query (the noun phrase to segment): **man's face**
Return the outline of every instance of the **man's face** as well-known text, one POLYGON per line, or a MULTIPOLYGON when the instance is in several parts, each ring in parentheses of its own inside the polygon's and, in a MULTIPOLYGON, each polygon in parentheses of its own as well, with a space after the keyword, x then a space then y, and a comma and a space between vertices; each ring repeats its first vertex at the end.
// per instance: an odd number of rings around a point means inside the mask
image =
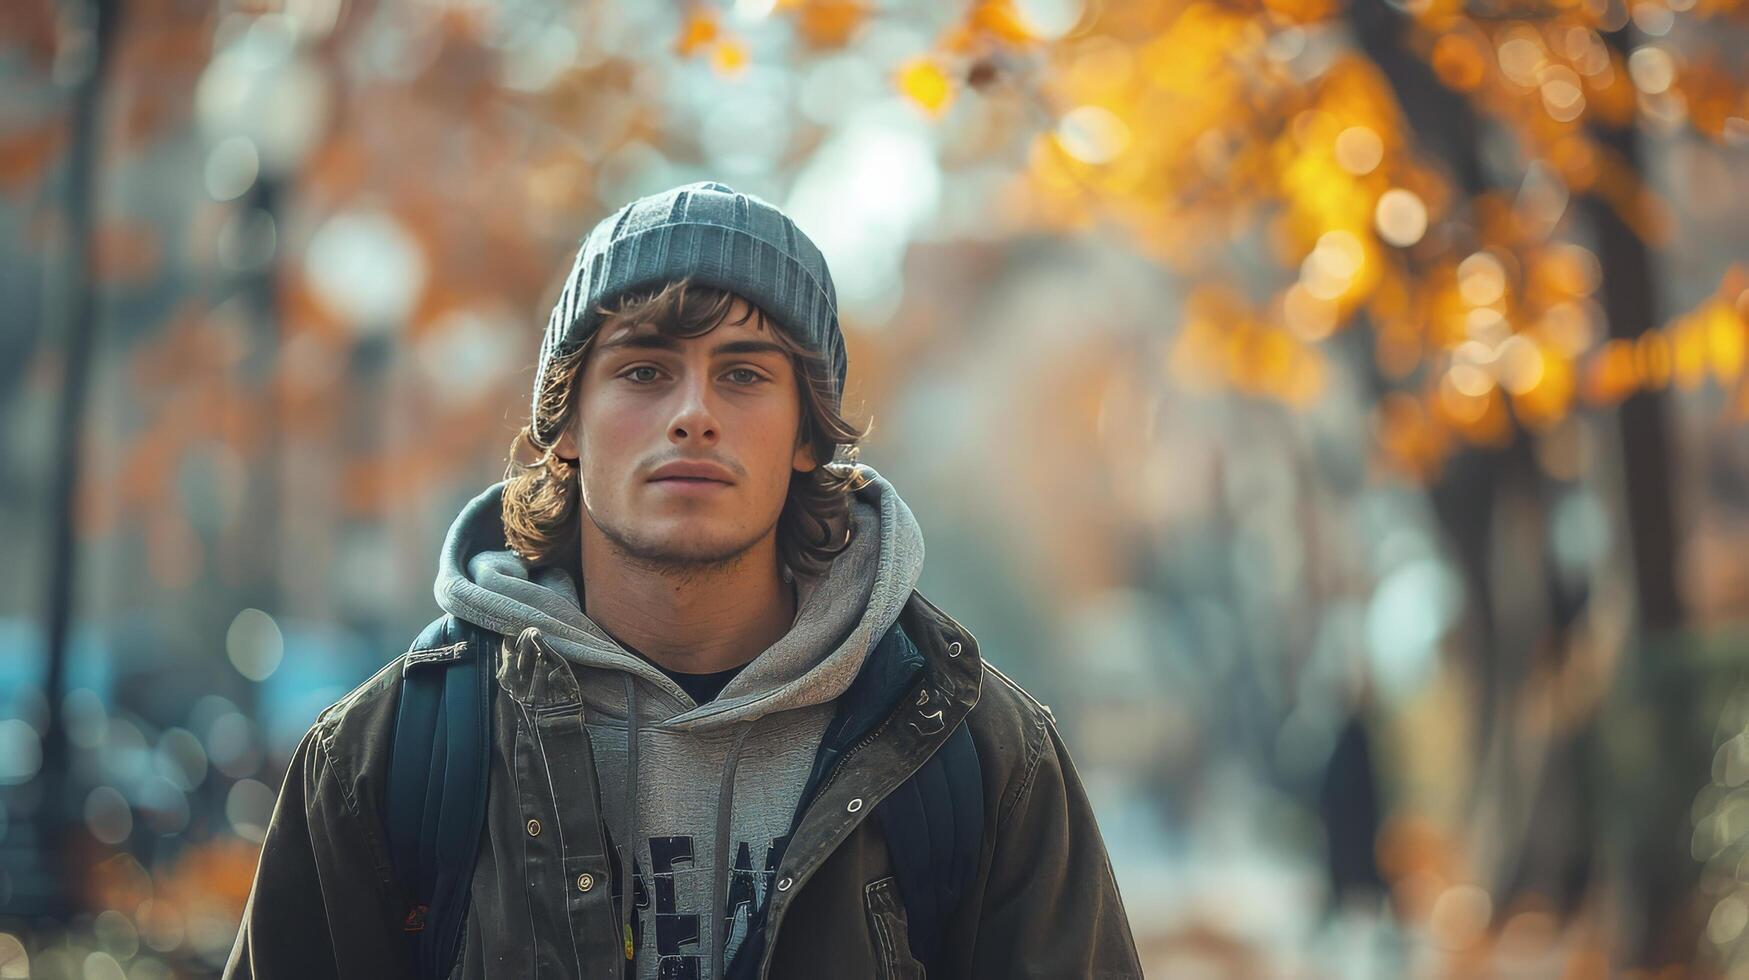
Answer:
POLYGON ((585 538, 597 531, 625 556, 656 566, 680 569, 723 564, 741 556, 775 532, 793 472, 816 468, 805 447, 797 445, 800 420, 799 383, 791 360, 756 314, 737 324, 751 309, 739 296, 725 321, 709 332, 693 338, 666 338, 649 325, 630 326, 617 317, 606 320, 580 371, 576 410, 570 427, 554 447, 561 456, 579 458, 585 538))

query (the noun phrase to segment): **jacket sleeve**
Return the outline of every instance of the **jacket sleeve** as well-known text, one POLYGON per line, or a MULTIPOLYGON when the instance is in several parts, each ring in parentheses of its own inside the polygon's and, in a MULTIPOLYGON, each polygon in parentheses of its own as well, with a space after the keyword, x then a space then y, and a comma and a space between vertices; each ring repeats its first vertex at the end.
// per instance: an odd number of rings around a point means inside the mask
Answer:
POLYGON ((1084 790, 1053 724, 1039 719, 1043 731, 1015 781, 999 802, 992 855, 979 910, 970 975, 979 978, 1048 977, 1129 978, 1142 976, 1135 945, 1109 859, 1084 790))
POLYGON ((404 936, 390 895, 385 864, 365 831, 356 800, 337 773, 319 735, 319 725, 306 734, 293 755, 263 843, 256 874, 233 950, 223 974, 224 978, 277 978, 400 977, 410 975, 404 936))

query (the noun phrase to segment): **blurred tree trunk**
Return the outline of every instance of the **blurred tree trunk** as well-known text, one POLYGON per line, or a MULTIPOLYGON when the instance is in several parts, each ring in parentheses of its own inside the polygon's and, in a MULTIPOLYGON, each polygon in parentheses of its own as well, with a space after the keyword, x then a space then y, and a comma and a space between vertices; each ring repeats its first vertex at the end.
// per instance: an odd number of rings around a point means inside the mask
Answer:
MULTIPOLYGON (((1691 684, 1680 664, 1644 662, 1683 626, 1683 615, 1676 585, 1676 528, 1672 509, 1667 395, 1647 390, 1625 401, 1618 414, 1621 524, 1631 556, 1638 628, 1638 672, 1655 678, 1653 715, 1660 720, 1659 743, 1675 755, 1665 772, 1641 775, 1638 816, 1631 825, 1625 890, 1637 903, 1644 931, 1630 939, 1625 954, 1629 963, 1651 966, 1692 961, 1700 923, 1693 898, 1699 868, 1688 853, 1688 802, 1706 780, 1712 727, 1708 718, 1697 731, 1689 712, 1691 684)), ((1476 632, 1469 647, 1478 654, 1485 696, 1480 715, 1484 728, 1512 723, 1508 694, 1520 689, 1539 650, 1557 657, 1582 605, 1553 596, 1544 636, 1509 636, 1487 587, 1497 505, 1518 494, 1547 513, 1551 488, 1535 464, 1525 436, 1503 451, 1467 450, 1456 457, 1430 495, 1459 555, 1477 607, 1476 632)), ((1543 893, 1570 911, 1584 897, 1597 844, 1595 764, 1597 718, 1575 731, 1556 734, 1533 785, 1515 788, 1509 776, 1500 788, 1504 811, 1525 810, 1530 838, 1507 852, 1499 905, 1525 890, 1543 893)), ((1444 87, 1404 42, 1409 20, 1382 0, 1356 0, 1349 15, 1358 41, 1389 81, 1420 143, 1441 156, 1467 195, 1487 190, 1477 151, 1481 126, 1467 101, 1444 87)), ((1615 209, 1595 194, 1578 198, 1604 270, 1600 296, 1612 338, 1634 340, 1655 327, 1656 294, 1648 247, 1615 209)), ((1637 179, 1643 172, 1636 130, 1596 127, 1595 136, 1637 179)), ((1626 51, 1623 37, 1618 33, 1605 38, 1618 51, 1626 51)), ((1516 743, 1509 732, 1500 744, 1516 743)))
MULTIPOLYGON (((278 268, 283 247, 276 247, 271 259, 239 276, 238 287, 250 320, 251 352, 241 370, 247 373, 247 389, 261 400, 259 437, 253 449, 260 462, 249 468, 244 518, 239 523, 244 540, 244 572, 226 593, 227 602, 218 608, 221 621, 213 625, 221 631, 227 628, 236 609, 255 607, 277 618, 284 615, 284 596, 279 564, 283 547, 286 460, 284 419, 275 371, 280 349, 278 268)), ((284 179, 275 174, 262 173, 238 203, 237 219, 250 228, 259 214, 281 226, 284 179)), ((260 718, 261 685, 252 681, 240 687, 237 702, 249 718, 260 718)))
MULTIPOLYGON (((1553 901, 1564 913, 1573 913, 1588 893, 1596 848, 1596 826, 1590 815, 1596 787, 1583 760, 1593 742, 1586 731, 1556 734, 1539 763, 1526 761, 1516 729, 1517 699, 1529 689, 1531 678, 1567 647, 1567 635, 1585 605, 1553 589, 1537 589, 1537 573, 1553 582, 1547 525, 1561 489, 1543 473, 1534 456, 1532 438, 1515 425, 1510 443, 1500 448, 1470 447, 1455 453, 1428 494, 1462 572, 1472 605, 1462 649, 1473 659, 1479 691, 1475 791, 1469 805, 1482 839, 1498 849, 1471 856, 1495 862, 1494 898, 1501 909, 1519 895, 1535 893, 1553 901), (1516 570, 1523 582, 1502 580, 1516 570)), ((1357 42, 1386 78, 1418 143, 1442 161, 1468 200, 1491 190, 1479 154, 1484 127, 1468 99, 1444 86, 1408 42, 1411 20, 1384 0, 1356 0, 1348 10, 1357 42)))
MULTIPOLYGON (((1641 791, 1638 804, 1646 809, 1629 842, 1629 894, 1639 902, 1644 931, 1634 950, 1634 965, 1688 964, 1695 955, 1704 919, 1696 903, 1700 866, 1690 853, 1690 807, 1694 794, 1709 782, 1714 718, 1696 718, 1694 694, 1707 678, 1696 676, 1682 637, 1684 614, 1676 579, 1678 541, 1672 490, 1668 389, 1638 391, 1619 406, 1616 419, 1621 477, 1621 508, 1636 597, 1635 671, 1645 688, 1631 693, 1635 700, 1650 699, 1661 755, 1657 772, 1622 774, 1641 791)), ((1594 193, 1582 201, 1594 229, 1603 270, 1601 297, 1611 338, 1635 341, 1656 326, 1657 293, 1648 246, 1614 207, 1594 193)), ((1591 130, 1597 141, 1636 177, 1643 177, 1643 157, 1636 127, 1617 128, 1594 123, 1591 130)), ((1624 57, 1630 48, 1625 30, 1603 35, 1608 46, 1624 57)))
MULTIPOLYGON (((1520 446, 1504 451, 1470 447, 1455 452, 1429 491, 1430 502, 1448 537, 1471 601, 1470 634, 1464 648, 1474 656, 1480 695, 1476 757, 1486 754, 1486 738, 1500 714, 1497 693, 1510 686, 1501 675, 1510 657, 1507 639, 1501 636, 1488 581, 1496 499, 1507 468, 1523 454, 1520 446)), ((1473 199, 1488 189, 1478 151, 1482 128, 1467 99, 1445 87, 1406 42, 1411 20, 1384 0, 1356 0, 1349 7, 1350 24, 1359 46, 1386 77, 1418 145, 1424 146, 1449 169, 1465 199, 1473 199)), ((1377 379, 1377 391, 1387 391, 1382 379, 1377 379)))
MULTIPOLYGON (((1663 634, 1683 626, 1683 610, 1676 583, 1677 535, 1672 505, 1667 390, 1646 390, 1627 398, 1618 409, 1618 433, 1622 455, 1623 505, 1633 564, 1639 624, 1644 632, 1663 634)), ((1656 291, 1648 246, 1612 206, 1593 194, 1582 200, 1595 232, 1597 249, 1604 274, 1600 287, 1610 338, 1635 340, 1655 327, 1656 291)), ((1643 161, 1636 130, 1593 125, 1594 137, 1637 177, 1643 176, 1643 161)), ((1620 33, 1606 36, 1612 48, 1626 52, 1620 33)))
POLYGON ((98 176, 101 162, 102 100, 118 22, 119 4, 112 0, 69 0, 63 19, 77 28, 62 43, 73 47, 59 56, 83 59, 72 102, 69 147, 64 182, 66 261, 50 299, 63 376, 55 436, 55 467, 51 488, 45 621, 47 668, 44 690, 49 710, 43 746, 42 771, 43 794, 36 814, 37 855, 53 863, 60 894, 46 897, 52 914, 63 910, 84 877, 73 864, 67 831, 78 815, 69 779, 70 749, 62 708, 78 578, 77 514, 87 405, 100 315, 94 258, 98 176))

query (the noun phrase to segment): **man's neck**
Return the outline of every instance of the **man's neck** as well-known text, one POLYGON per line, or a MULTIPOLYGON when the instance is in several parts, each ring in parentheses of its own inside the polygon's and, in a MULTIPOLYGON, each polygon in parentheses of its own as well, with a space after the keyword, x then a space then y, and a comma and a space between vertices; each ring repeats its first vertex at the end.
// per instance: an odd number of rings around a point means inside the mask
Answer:
POLYGON ((585 534, 582 551, 584 614, 614 637, 668 670, 685 673, 712 673, 748 664, 790 630, 796 614, 796 596, 792 585, 779 576, 774 539, 768 539, 728 565, 674 574, 626 559, 605 541, 585 534))

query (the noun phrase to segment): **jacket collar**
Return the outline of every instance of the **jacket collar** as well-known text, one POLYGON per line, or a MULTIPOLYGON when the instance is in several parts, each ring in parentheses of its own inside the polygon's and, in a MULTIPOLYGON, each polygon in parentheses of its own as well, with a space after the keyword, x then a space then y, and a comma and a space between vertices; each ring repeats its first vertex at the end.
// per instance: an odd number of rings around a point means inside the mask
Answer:
POLYGON ((977 698, 983 665, 969 634, 914 590, 898 620, 870 653, 852 684, 843 695, 833 722, 823 739, 824 763, 831 764, 835 753, 862 738, 902 707, 901 701, 908 696, 914 700, 921 734, 929 735, 937 723, 946 723, 949 712, 960 714, 971 709, 977 698))
POLYGON ((979 699, 984 667, 976 638, 963 626, 914 589, 899 620, 920 653, 935 688, 957 708, 969 713, 979 699))

